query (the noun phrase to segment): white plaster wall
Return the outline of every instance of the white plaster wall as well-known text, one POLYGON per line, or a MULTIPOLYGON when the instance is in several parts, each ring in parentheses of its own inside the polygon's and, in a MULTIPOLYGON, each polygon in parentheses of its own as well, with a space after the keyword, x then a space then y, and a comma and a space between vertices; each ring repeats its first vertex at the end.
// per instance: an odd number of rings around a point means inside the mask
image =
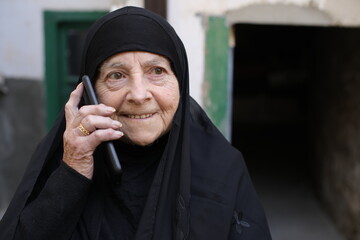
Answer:
MULTIPOLYGON (((277 17, 275 23, 301 24, 306 23, 311 24, 311 21, 305 18, 314 17, 313 21, 323 25, 327 24, 331 25, 348 26, 360 26, 360 0, 259 0, 184 0, 180 1, 176 0, 168 0, 168 20, 173 26, 184 43, 188 54, 190 69, 190 94, 202 105, 202 85, 204 76, 205 48, 206 16, 212 15, 225 16, 229 21, 234 20, 234 14, 246 14, 242 10, 252 6, 267 6, 265 5, 275 6, 275 12, 265 11, 266 16, 259 17, 260 12, 254 8, 247 12, 248 15, 240 21, 249 22, 254 22, 258 19, 263 23, 269 23, 270 19, 277 17), (292 15, 280 10, 289 5, 288 9, 293 10, 296 6, 303 9, 295 12, 299 18, 291 18, 292 15), (302 11, 304 14, 302 18, 302 11)), ((260 9, 264 10, 264 8, 257 8, 260 9)))
POLYGON ((81 11, 92 10, 109 10, 114 6, 132 5, 141 6, 144 0, 60 0, 0 0, 0 75, 7 77, 42 80, 44 73, 44 43, 43 10, 61 10, 66 11, 77 10, 81 11))
POLYGON ((205 35, 204 37, 205 31, 204 26, 202 23, 202 17, 199 15, 197 15, 197 11, 198 7, 190 8, 187 0, 181 1, 168 1, 168 7, 167 12, 168 20, 184 43, 187 52, 189 64, 190 82, 190 95, 201 104, 201 99, 202 89, 201 85, 203 80, 204 72, 204 57, 205 51, 204 47, 205 35))

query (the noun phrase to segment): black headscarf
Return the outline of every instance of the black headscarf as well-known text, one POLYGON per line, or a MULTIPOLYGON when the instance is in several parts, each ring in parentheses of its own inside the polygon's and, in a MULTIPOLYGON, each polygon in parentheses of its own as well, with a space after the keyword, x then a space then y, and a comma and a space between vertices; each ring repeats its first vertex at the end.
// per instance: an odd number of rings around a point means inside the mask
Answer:
MULTIPOLYGON (((144 51, 162 55, 169 59, 179 82, 180 90, 180 102, 172 124, 165 149, 152 184, 144 210, 134 239, 229 239, 270 239, 270 235, 262 208, 258 201, 240 153, 232 147, 214 126, 200 107, 189 97, 189 78, 187 58, 184 46, 172 27, 161 17, 145 9, 133 7, 126 7, 110 13, 97 21, 89 30, 84 49, 82 62, 81 75, 89 75, 91 79, 95 79, 100 64, 109 57, 117 53, 129 51, 144 51)), ((65 127, 64 113, 62 112, 54 126, 35 152, 31 160, 20 185, 0 225, 0 239, 12 239, 16 228, 19 216, 32 194, 35 185, 41 185, 58 165, 53 160, 54 153, 62 149, 62 137, 65 127)))

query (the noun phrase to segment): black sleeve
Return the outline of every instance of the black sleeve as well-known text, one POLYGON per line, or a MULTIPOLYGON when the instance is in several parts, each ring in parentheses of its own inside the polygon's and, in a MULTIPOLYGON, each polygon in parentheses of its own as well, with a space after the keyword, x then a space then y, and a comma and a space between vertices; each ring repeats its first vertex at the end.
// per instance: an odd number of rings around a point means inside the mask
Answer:
POLYGON ((237 200, 235 208, 233 214, 229 240, 238 240, 242 239, 251 240, 270 240, 272 239, 263 207, 259 200, 251 181, 250 177, 246 169, 241 177, 238 191, 237 196, 237 200))
POLYGON ((15 239, 35 239, 39 240, 58 239, 69 239, 81 215, 83 209, 86 203, 86 199, 91 185, 91 181, 62 162, 49 178, 39 196, 25 207, 20 216, 18 226, 16 230, 15 239))

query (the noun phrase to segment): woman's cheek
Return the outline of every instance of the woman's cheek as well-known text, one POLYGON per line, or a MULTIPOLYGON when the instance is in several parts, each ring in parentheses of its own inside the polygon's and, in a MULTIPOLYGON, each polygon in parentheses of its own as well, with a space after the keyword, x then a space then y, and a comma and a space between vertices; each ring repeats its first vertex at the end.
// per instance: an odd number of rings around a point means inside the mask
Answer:
POLYGON ((106 96, 110 93, 109 92, 105 86, 98 84, 100 85, 96 85, 96 91, 99 102, 106 104, 107 98, 106 100, 106 96))

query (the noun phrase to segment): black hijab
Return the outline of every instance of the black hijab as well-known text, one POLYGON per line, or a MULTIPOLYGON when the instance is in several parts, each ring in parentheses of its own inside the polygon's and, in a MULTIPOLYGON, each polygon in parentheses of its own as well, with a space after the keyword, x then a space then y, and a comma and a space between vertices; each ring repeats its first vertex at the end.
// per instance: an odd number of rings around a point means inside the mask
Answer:
MULTIPOLYGON (((144 9, 133 7, 126 7, 110 13, 97 21, 89 30, 85 44, 82 61, 81 76, 85 74, 95 79, 100 64, 109 57, 117 53, 129 51, 144 51, 162 55, 169 59, 179 83, 180 89, 180 102, 172 124, 167 143, 149 192, 147 201, 134 239, 227 239, 238 235, 244 237, 240 239, 270 239, 267 223, 261 206, 258 201, 240 153, 229 144, 214 126, 200 107, 189 97, 189 79, 187 58, 184 46, 172 27, 161 17, 144 9), (245 222, 252 226, 238 232, 241 221, 245 222), (235 234, 231 229, 236 229, 235 234)), ((12 239, 16 228, 19 216, 32 193, 35 185, 45 181, 58 164, 52 160, 55 153, 62 149, 62 137, 65 127, 64 113, 62 111, 52 129, 36 150, 31 160, 20 185, 0 225, 0 239, 12 239)))

